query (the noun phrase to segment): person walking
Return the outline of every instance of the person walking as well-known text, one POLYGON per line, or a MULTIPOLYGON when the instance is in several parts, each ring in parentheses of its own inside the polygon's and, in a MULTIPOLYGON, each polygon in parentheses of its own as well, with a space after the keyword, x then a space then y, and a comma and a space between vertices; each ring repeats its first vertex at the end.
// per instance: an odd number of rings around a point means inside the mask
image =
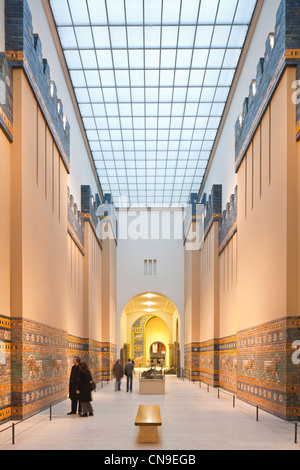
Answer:
POLYGON ((91 386, 93 382, 90 370, 85 362, 82 362, 80 365, 79 373, 78 377, 77 390, 76 392, 79 397, 81 403, 82 411, 81 417, 93 416, 93 409, 91 404, 92 398, 91 390, 91 386))
POLYGON ((69 386, 69 397, 71 401, 71 410, 68 414, 68 415, 72 415, 77 413, 77 408, 80 415, 81 411, 81 406, 78 395, 76 392, 77 388, 78 375, 79 373, 80 359, 78 356, 74 356, 73 360, 73 364, 70 375, 69 386))
POLYGON ((132 388, 133 376, 134 365, 133 361, 131 362, 130 358, 125 366, 125 374, 127 378, 127 392, 128 392, 130 388, 130 392, 132 392, 132 388))
POLYGON ((113 368, 113 372, 114 376, 116 379, 115 391, 121 391, 121 380, 123 376, 123 368, 121 363, 118 359, 113 368))

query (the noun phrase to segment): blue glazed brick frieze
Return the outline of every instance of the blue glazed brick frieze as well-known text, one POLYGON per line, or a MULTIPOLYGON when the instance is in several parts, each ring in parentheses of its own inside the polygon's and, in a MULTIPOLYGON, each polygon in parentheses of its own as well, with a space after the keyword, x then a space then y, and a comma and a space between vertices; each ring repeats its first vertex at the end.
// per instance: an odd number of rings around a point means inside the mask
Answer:
POLYGON ((252 80, 249 90, 249 96, 245 98, 241 113, 238 117, 235 127, 235 166, 237 172, 247 150, 247 149, 268 105, 286 67, 289 66, 297 66, 300 61, 300 0, 282 0, 276 15, 276 24, 274 32, 269 34, 265 47, 265 56, 259 60, 256 72, 256 78, 252 80))
POLYGON ((228 202, 226 206, 226 210, 222 212, 222 217, 219 223, 219 255, 222 252, 233 236, 237 230, 237 207, 238 202, 237 199, 238 194, 237 190, 237 186, 236 186, 234 194, 231 195, 230 202, 228 202))
POLYGON ((47 60, 43 58, 41 41, 38 35, 33 33, 32 16, 28 5, 27 0, 5 0, 5 44, 6 54, 12 68, 22 68, 24 71, 33 91, 54 139, 62 159, 68 172, 70 165, 70 127, 67 119, 63 111, 63 106, 57 95, 56 87, 50 76, 50 68, 47 60))
POLYGON ((0 54, 0 126, 10 141, 11 143, 13 140, 13 78, 12 69, 6 57, 6 55, 4 52, 0 54))
POLYGON ((222 185, 213 185, 211 192, 207 200, 205 193, 202 199, 202 202, 206 201, 205 204, 204 231, 204 239, 205 239, 210 229, 213 222, 216 221, 220 221, 222 216, 222 185))
POLYGON ((74 198, 71 194, 68 187, 68 232, 71 237, 83 255, 84 253, 84 223, 81 217, 81 214, 76 203, 75 204, 74 198))
POLYGON ((81 185, 81 218, 85 221, 90 222, 92 228, 101 248, 102 248, 101 242, 97 228, 98 224, 98 219, 96 215, 96 211, 101 204, 100 198, 98 194, 94 195, 92 193, 91 187, 88 185, 81 185))

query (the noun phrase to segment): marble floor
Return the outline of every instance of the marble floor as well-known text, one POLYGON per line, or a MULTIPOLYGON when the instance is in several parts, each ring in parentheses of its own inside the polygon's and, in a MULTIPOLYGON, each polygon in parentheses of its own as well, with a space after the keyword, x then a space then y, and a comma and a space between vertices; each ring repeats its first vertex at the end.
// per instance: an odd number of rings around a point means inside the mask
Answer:
POLYGON ((67 400, 55 406, 52 411, 52 420, 49 419, 49 410, 16 425, 16 440, 13 446, 11 442, 11 430, 1 432, 9 423, 0 426, 0 450, 86 450, 123 451, 149 450, 153 451, 246 450, 300 450, 300 434, 298 444, 294 444, 294 425, 286 422, 267 413, 259 410, 259 420, 256 422, 256 409, 237 399, 235 408, 230 395, 221 393, 218 400, 217 390, 211 388, 207 392, 207 387, 171 376, 166 378, 166 395, 139 395, 138 390, 138 376, 134 377, 133 393, 125 392, 125 381, 123 380, 121 392, 115 392, 113 383, 105 384, 103 388, 99 387, 93 395, 94 416, 86 418, 66 415, 70 409, 70 401, 67 400), (139 444, 138 439, 138 430, 134 423, 139 404, 160 404, 162 425, 159 429, 159 442, 155 444, 139 444))

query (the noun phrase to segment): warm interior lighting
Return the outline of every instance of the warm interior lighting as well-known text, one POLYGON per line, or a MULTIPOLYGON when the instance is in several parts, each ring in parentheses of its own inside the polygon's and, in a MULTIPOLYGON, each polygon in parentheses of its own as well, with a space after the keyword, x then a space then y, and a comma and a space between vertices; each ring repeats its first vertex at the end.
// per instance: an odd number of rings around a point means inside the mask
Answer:
POLYGON ((270 46, 272 50, 273 50, 275 42, 275 39, 274 34, 270 34, 270 46))
POLYGON ((150 293, 145 295, 147 296, 146 297, 150 299, 154 297, 155 295, 150 293))
POLYGON ((252 85, 252 91, 254 97, 256 94, 257 89, 255 80, 252 85))

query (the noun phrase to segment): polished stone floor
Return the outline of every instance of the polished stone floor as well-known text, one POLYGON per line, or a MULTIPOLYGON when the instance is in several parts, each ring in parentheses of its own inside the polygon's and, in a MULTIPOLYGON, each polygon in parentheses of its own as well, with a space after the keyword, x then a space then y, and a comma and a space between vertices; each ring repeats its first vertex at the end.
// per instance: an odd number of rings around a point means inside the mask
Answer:
MULTIPOLYGON (((238 400, 234 408, 231 395, 221 393, 219 400, 216 390, 202 386, 170 376, 166 378, 166 395, 139 395, 138 390, 138 376, 134 377, 133 393, 125 392, 125 383, 123 379, 121 392, 115 392, 113 383, 105 384, 103 388, 99 387, 93 396, 94 417, 82 418, 76 415, 68 416, 71 401, 67 400, 55 406, 52 411, 52 421, 48 410, 16 426, 15 446, 11 442, 11 429, 0 433, 0 450, 102 450, 106 451, 145 450, 168 450, 173 451, 194 450, 300 450, 300 434, 298 444, 294 444, 294 425, 286 422, 267 413, 259 410, 259 420, 256 422, 256 409, 238 400), (159 429, 159 444, 138 444, 138 430, 134 423, 139 404, 160 404, 162 425, 159 429)), ((7 423, 0 427, 0 431, 11 424, 7 423)))

